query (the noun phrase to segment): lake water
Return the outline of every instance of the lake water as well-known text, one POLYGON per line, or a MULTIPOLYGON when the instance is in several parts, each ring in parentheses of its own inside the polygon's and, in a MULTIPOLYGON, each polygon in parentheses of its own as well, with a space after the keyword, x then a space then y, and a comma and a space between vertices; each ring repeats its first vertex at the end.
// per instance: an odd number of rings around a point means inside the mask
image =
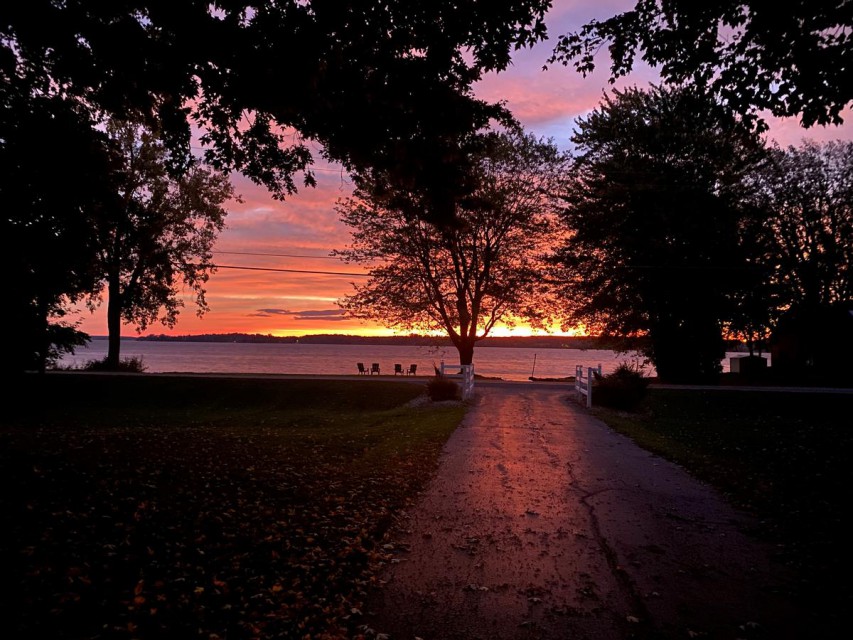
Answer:
MULTIPOLYGON (((445 347, 368 345, 211 343, 122 340, 121 357, 141 357, 149 372, 312 374, 357 374, 357 363, 379 363, 382 374, 393 374, 395 363, 402 364, 404 370, 416 363, 418 375, 430 375, 443 358, 447 364, 458 363, 456 349, 445 347)), ((476 374, 510 380, 526 380, 530 377, 564 377, 574 375, 576 364, 591 368, 601 364, 603 373, 611 373, 621 362, 636 362, 636 356, 603 350, 509 348, 505 347, 480 347, 475 350, 474 361, 476 374)), ((92 340, 87 347, 78 349, 75 355, 64 357, 60 364, 80 367, 88 361, 106 357, 107 340, 92 340)), ((722 363, 724 372, 729 370, 729 357, 746 355, 742 353, 730 353, 722 363)), ((654 370, 647 366, 646 372, 653 376, 654 370)))

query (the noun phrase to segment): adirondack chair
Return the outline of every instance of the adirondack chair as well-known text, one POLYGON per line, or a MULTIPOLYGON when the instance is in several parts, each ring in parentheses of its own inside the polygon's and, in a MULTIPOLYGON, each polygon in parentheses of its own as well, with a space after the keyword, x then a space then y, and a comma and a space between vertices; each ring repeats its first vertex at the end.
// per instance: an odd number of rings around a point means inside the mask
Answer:
POLYGON ((405 375, 416 375, 417 365, 418 364, 411 364, 407 370, 405 375))
POLYGON ((363 362, 358 362, 357 365, 359 375, 366 375, 368 372, 363 362))
POLYGON ((380 373, 380 367, 378 363, 372 363, 371 367, 370 374, 376 373, 378 376, 380 373))
POLYGON ((403 375, 403 371, 402 364, 394 364, 394 375, 403 375))

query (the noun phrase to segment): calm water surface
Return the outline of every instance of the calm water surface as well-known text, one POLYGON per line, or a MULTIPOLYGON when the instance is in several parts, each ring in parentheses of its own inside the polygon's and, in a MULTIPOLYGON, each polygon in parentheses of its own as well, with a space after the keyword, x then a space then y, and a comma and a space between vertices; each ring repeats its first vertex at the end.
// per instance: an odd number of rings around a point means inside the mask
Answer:
MULTIPOLYGON (((445 347, 370 345, 278 344, 167 342, 123 340, 121 357, 141 357, 149 372, 328 374, 357 374, 357 362, 363 362, 368 369, 371 363, 379 363, 382 374, 393 374, 395 362, 401 364, 404 370, 416 363, 418 375, 432 375, 433 367, 443 360, 448 364, 459 362, 455 349, 445 347)), ((609 373, 623 362, 636 363, 637 357, 632 354, 622 354, 607 350, 541 349, 498 347, 482 347, 475 350, 474 363, 477 374, 512 380, 526 380, 530 377, 562 377, 574 375, 576 365, 587 367, 601 364, 603 373, 609 373)), ((89 360, 105 358, 107 349, 107 340, 92 340, 87 347, 78 349, 75 355, 65 357, 60 364, 80 367, 89 360)), ((722 362, 724 372, 729 370, 729 357, 746 354, 732 353, 722 362)), ((654 370, 647 366, 648 375, 654 375, 654 370)))

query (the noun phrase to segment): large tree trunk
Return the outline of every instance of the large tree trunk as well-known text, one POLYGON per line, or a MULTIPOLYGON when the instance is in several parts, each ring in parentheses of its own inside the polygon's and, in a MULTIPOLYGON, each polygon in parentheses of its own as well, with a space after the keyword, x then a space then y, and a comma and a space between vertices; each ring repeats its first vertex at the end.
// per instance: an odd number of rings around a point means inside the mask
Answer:
POLYGON ((467 365, 473 363, 474 347, 474 342, 461 341, 455 345, 459 354, 460 365, 467 365))
POLYGON ((109 281, 108 290, 108 307, 107 312, 108 334, 108 352, 106 362, 109 369, 118 369, 120 358, 121 321, 122 303, 119 280, 111 277, 109 281))

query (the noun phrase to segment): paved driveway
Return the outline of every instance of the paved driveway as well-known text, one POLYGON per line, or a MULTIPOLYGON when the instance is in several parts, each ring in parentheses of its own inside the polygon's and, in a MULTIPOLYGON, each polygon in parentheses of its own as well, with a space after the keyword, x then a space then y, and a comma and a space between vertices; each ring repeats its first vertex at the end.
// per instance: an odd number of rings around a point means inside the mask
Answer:
POLYGON ((770 560, 770 551, 743 533, 754 523, 728 506, 715 491, 691 478, 681 468, 644 451, 580 409, 559 386, 478 385, 475 406, 447 443, 437 475, 398 532, 396 559, 383 576, 387 583, 371 606, 370 626, 395 640, 421 638, 425 640, 547 638, 574 640, 638 638, 806 638, 807 616, 783 596, 788 576, 770 560))

